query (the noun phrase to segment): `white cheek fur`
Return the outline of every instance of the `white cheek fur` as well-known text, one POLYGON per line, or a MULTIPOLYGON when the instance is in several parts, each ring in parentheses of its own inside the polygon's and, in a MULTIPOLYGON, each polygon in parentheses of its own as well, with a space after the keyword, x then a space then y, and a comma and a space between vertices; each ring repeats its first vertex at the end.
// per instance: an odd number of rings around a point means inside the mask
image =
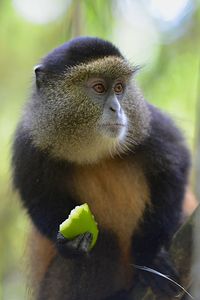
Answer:
POLYGON ((126 136, 128 124, 128 120, 124 112, 122 114, 122 123, 126 126, 122 127, 121 131, 119 135, 119 140, 120 142, 124 140, 126 136))

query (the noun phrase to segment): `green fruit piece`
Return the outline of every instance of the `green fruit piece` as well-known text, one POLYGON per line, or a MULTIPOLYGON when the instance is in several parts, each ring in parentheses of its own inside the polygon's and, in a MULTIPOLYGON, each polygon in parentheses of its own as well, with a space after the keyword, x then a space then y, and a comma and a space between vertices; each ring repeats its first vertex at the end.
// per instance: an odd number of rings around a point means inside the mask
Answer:
POLYGON ((72 239, 79 235, 84 233, 86 232, 90 232, 93 236, 93 237, 90 249, 91 250, 94 246, 97 240, 98 234, 98 228, 93 216, 87 203, 84 204, 79 206, 75 207, 71 212, 68 218, 61 224, 60 225, 60 233, 65 237, 68 239, 72 239))

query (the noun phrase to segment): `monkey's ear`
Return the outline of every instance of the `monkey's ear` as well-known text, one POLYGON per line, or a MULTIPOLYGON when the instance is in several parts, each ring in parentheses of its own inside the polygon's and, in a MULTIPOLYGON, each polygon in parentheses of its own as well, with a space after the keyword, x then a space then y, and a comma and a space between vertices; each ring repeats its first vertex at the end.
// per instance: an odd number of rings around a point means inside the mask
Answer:
POLYGON ((36 82, 37 87, 40 88, 44 79, 45 75, 45 70, 43 65, 41 64, 36 66, 35 65, 34 70, 35 74, 36 82))

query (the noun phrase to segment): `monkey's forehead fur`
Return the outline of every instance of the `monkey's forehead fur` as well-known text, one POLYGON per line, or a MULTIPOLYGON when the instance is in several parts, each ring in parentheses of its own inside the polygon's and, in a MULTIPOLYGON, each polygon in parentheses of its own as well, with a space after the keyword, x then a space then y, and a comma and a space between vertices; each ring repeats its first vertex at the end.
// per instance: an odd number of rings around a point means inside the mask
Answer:
POLYGON ((79 82, 84 79, 88 77, 100 76, 102 77, 114 79, 120 77, 128 78, 134 73, 135 69, 135 68, 130 65, 127 61, 121 58, 113 56, 109 56, 109 57, 100 58, 94 61, 93 61, 86 63, 82 63, 79 65, 73 66, 75 67, 66 68, 66 70, 62 72, 62 76, 64 75, 65 79, 74 83, 79 82))

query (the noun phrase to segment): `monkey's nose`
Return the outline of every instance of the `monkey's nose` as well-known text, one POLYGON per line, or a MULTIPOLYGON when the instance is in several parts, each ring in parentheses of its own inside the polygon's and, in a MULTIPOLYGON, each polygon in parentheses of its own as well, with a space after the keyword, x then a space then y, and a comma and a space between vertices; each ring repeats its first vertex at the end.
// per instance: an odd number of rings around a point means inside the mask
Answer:
POLYGON ((109 104, 109 109, 114 113, 120 113, 121 111, 121 106, 117 98, 115 97, 113 97, 109 104))

